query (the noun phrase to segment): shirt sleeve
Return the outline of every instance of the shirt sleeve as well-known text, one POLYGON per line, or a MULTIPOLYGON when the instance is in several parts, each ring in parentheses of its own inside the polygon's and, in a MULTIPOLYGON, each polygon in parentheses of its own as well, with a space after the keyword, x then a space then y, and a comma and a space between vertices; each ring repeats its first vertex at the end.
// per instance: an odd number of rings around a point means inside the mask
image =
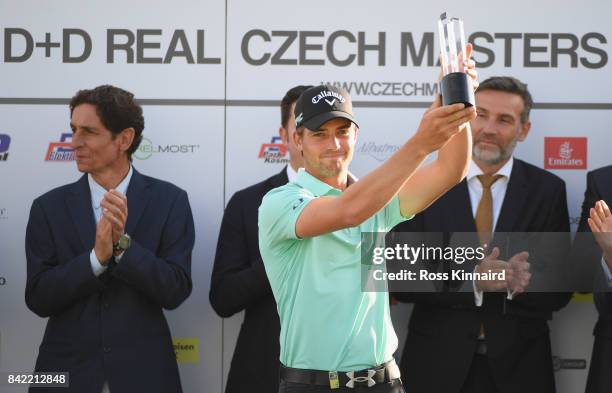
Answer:
POLYGON ((401 213, 399 197, 400 196, 396 195, 389 204, 387 204, 383 210, 383 214, 386 231, 389 231, 398 224, 411 219, 415 216, 413 215, 409 217, 404 217, 401 213))
POLYGON ((102 265, 98 260, 94 250, 93 248, 90 254, 90 261, 92 269, 93 272, 95 276, 100 276, 107 268, 107 266, 102 265))
POLYGON ((295 230, 296 223, 301 213, 310 201, 314 199, 314 196, 303 189, 299 188, 294 185, 290 185, 285 187, 280 187, 269 192, 263 199, 259 209, 259 216, 258 221, 260 237, 265 241, 267 247, 274 247, 286 240, 294 240, 298 239, 295 230))

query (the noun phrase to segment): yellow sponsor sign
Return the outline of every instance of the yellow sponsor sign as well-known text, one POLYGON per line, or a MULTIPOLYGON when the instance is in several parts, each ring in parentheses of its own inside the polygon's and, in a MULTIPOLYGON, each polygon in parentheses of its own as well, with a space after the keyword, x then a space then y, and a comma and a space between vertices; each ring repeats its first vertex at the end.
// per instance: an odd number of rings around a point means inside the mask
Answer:
POLYGON ((173 340, 173 346, 177 361, 180 364, 194 364, 199 363, 199 352, 200 352, 199 348, 200 340, 196 338, 178 338, 174 337, 173 340))
POLYGON ((572 302, 579 303, 593 303, 593 294, 591 293, 574 293, 572 300, 572 302))

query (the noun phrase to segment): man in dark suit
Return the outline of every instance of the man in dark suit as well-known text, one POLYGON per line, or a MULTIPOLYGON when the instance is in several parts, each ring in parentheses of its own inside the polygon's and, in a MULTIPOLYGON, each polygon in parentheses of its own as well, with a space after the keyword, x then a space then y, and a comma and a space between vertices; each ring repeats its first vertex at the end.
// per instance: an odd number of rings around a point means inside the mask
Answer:
MULTIPOLYGON (((395 293, 397 300, 415 302, 409 326, 409 331, 401 361, 401 370, 407 391, 416 393, 503 392, 551 393, 555 391, 548 322, 553 313, 567 304, 571 294, 561 293, 481 293, 487 289, 487 282, 474 281, 472 293, 395 293)), ((493 232, 569 232, 569 222, 564 181, 554 175, 511 156, 516 144, 526 138, 530 128, 529 112, 533 102, 525 84, 511 77, 495 77, 482 82, 476 92, 477 118, 472 122, 473 142, 473 161, 466 178, 412 220, 401 224, 394 229, 400 232, 438 232, 442 233, 477 232, 481 243, 500 244, 493 232)), ((523 250, 500 247, 501 259, 517 258, 523 250)), ((569 239, 558 246, 558 258, 568 251, 569 239)), ((542 261, 530 259, 531 266, 535 267, 542 261)))
POLYGON ((194 224, 186 192, 169 183, 140 174, 131 166, 131 156, 141 142, 144 123, 141 107, 135 103, 131 93, 112 86, 100 86, 94 89, 79 91, 70 102, 72 140, 78 171, 85 173, 77 182, 57 188, 35 199, 32 205, 26 235, 27 279, 25 299, 28 307, 39 316, 49 318, 35 367, 36 371, 69 372, 69 388, 38 388, 33 391, 92 393, 131 393, 135 392, 174 393, 182 391, 170 332, 162 309, 176 309, 192 293, 191 254, 194 243, 194 224))
POLYGON ((311 86, 296 86, 288 91, 281 102, 281 124, 279 134, 289 153, 289 164, 277 174, 261 182, 235 193, 227 204, 221 226, 212 276, 210 294, 210 302, 219 316, 227 318, 243 310, 246 311, 233 356, 226 387, 225 393, 259 392, 264 393, 277 392, 279 383, 279 345, 280 323, 276 306, 260 254, 258 244, 258 209, 264 195, 272 189, 285 184, 297 176, 297 169, 302 166, 301 156, 297 149, 293 140, 295 129, 294 106, 300 94, 311 86))
MULTIPOLYGON (((612 235, 612 216, 608 207, 612 202, 612 166, 608 166, 587 173, 587 183, 580 221, 572 252, 572 259, 579 268, 574 276, 586 276, 588 281, 587 286, 591 286, 595 290, 594 299, 599 315, 594 331, 595 338, 586 389, 586 393, 600 393, 609 392, 612 385, 612 323, 612 294, 610 290, 612 286, 612 235), (591 233, 595 233, 595 238, 591 233)), ((588 290, 588 287, 582 287, 581 290, 588 290)))

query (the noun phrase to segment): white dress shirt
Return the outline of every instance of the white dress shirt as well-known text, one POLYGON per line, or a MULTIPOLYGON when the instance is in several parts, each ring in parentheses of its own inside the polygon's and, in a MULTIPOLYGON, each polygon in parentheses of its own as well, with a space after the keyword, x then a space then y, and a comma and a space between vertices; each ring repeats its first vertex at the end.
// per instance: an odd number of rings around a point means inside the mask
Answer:
MULTIPOLYGON (((96 225, 98 224, 102 216, 102 208, 99 203, 102 201, 107 190, 97 183, 89 173, 88 177, 88 181, 90 189, 92 206, 94 213, 96 225)), ((90 262, 94 275, 99 276, 107 269, 107 265, 102 265, 95 254, 95 249, 92 249, 90 256, 90 262)), ((127 175, 115 189, 125 195, 126 195, 128 186, 132 176, 133 170, 131 165, 127 175)), ((115 258, 116 263, 121 259, 121 255, 115 258)))
MULTIPOLYGON (((94 213, 96 224, 98 224, 102 216, 102 208, 100 204, 107 190, 96 182, 90 174, 88 176, 88 181, 90 189, 92 206, 94 213)), ((93 249, 90 254, 90 262, 94 275, 99 276, 109 267, 100 263, 95 253, 95 249, 93 249)), ((115 189, 125 195, 126 195, 127 191, 133 172, 132 166, 130 164, 130 168, 126 176, 115 189)), ((110 393, 107 381, 105 381, 102 389, 102 393, 110 393)), ((120 261, 122 254, 114 258, 116 262, 120 261)))
MULTIPOLYGON (((492 207, 492 216, 493 220, 492 227, 494 232, 503 203, 504 198, 507 190, 509 179, 513 165, 513 158, 511 157, 505 165, 497 172, 493 175, 499 175, 503 176, 491 185, 492 207)), ((477 176, 484 174, 473 160, 468 171, 467 180, 469 193, 473 216, 475 219, 477 211, 483 192, 483 188, 481 183, 477 176)))
POLYGON ((602 255, 601 262, 602 266, 605 276, 607 279, 608 287, 611 288, 612 288, 612 273, 605 260, 603 256, 602 255))
POLYGON ((288 178, 288 182, 294 182, 297 178, 297 171, 294 170, 290 164, 288 164, 286 168, 286 173, 288 178))
MULTIPOLYGON (((510 157, 507 163, 494 174, 503 176, 491 185, 492 208, 492 227, 494 233, 497 224, 507 189, 513 165, 513 157, 510 157)), ((472 161, 467 176, 467 182, 472 211, 475 220, 477 211, 483 192, 482 184, 477 176, 485 174, 474 161, 472 161)), ((473 285, 476 306, 480 307, 483 302, 483 291, 479 291, 476 287, 476 283, 474 280, 473 285)), ((508 291, 508 299, 511 300, 512 296, 510 291, 508 291)))

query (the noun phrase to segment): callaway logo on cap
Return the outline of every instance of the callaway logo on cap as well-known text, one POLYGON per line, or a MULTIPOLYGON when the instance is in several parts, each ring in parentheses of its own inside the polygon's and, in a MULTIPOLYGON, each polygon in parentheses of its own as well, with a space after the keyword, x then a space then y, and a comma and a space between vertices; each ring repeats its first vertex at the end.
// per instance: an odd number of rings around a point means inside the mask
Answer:
POLYGON ((353 116, 351 99, 349 93, 344 89, 329 85, 320 85, 308 89, 303 92, 296 102, 295 108, 296 128, 303 126, 311 130, 319 129, 323 124, 330 120, 337 118, 342 118, 352 121, 358 128, 358 125, 353 116))

